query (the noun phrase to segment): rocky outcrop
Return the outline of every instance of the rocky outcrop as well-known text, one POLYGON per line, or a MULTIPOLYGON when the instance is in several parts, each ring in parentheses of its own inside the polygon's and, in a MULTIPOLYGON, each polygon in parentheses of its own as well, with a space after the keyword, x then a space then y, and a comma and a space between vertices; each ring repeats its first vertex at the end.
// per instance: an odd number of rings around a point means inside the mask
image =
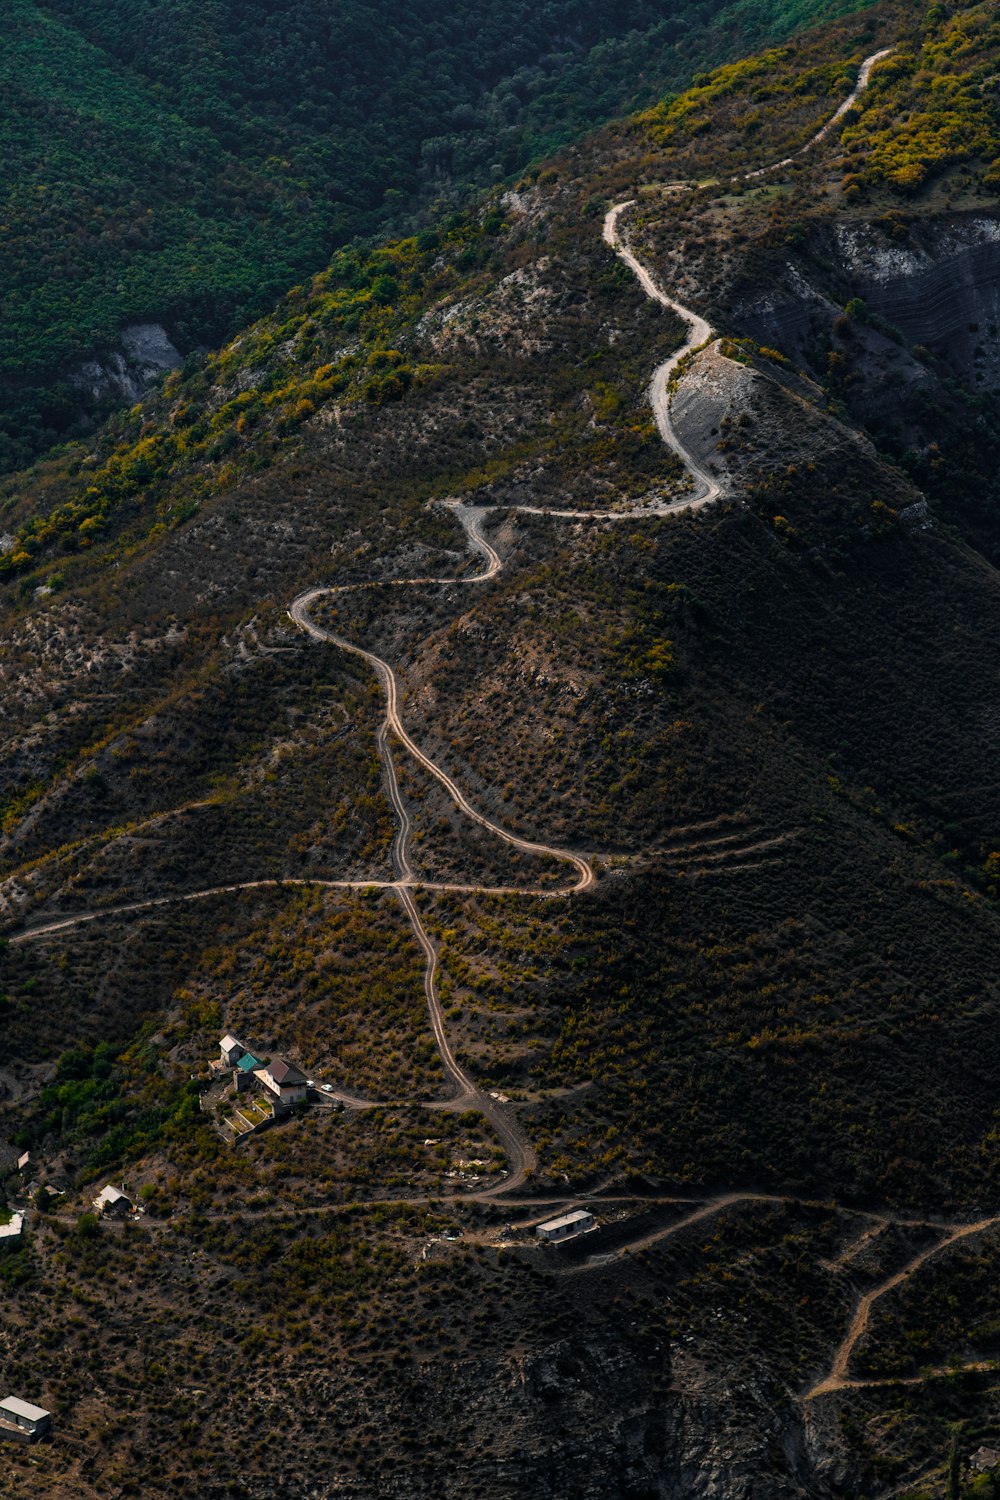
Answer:
MULTIPOLYGON (((810 381, 773 361, 761 360, 759 369, 722 355, 719 343, 714 343, 694 356, 674 394, 671 413, 677 434, 699 463, 722 481, 724 490, 737 496, 743 483, 773 470, 784 471, 789 464, 811 464, 825 459, 851 464, 875 458, 875 450, 866 435, 826 413, 823 393, 810 381)), ((913 522, 926 519, 914 512, 913 522)), ((914 493, 910 499, 917 505, 919 497, 914 493)))
POLYGON ((814 364, 818 345, 827 343, 834 321, 852 297, 861 299, 875 324, 855 324, 854 336, 863 342, 865 361, 885 388, 884 399, 891 406, 894 390, 929 382, 933 378, 910 350, 922 344, 974 389, 1000 389, 1000 220, 984 213, 933 220, 914 226, 855 220, 838 223, 814 236, 808 258, 790 257, 762 287, 744 288, 738 293, 728 325, 779 348, 808 369, 814 364))
POLYGON ((906 244, 891 243, 877 226, 850 223, 837 226, 836 236, 844 263, 871 311, 899 330, 907 344, 923 344, 937 353, 972 386, 991 390, 1000 386, 1000 344, 996 338, 1000 321, 1000 219, 977 215, 956 221, 932 223, 910 232, 906 244))
MULTIPOLYGON (((832 1493, 806 1461, 800 1418, 765 1380, 714 1373, 695 1357, 606 1337, 567 1337, 534 1354, 457 1362, 443 1379, 440 1366, 425 1365, 417 1376, 403 1374, 386 1389, 316 1378, 300 1398, 308 1420, 335 1411, 341 1422, 367 1422, 386 1434, 400 1432, 415 1413, 447 1413, 456 1431, 477 1434, 473 1445, 440 1452, 434 1463, 371 1464, 375 1473, 339 1476, 328 1492, 348 1500, 468 1500, 469 1496, 530 1495, 539 1500, 806 1500, 822 1500, 832 1493)), ((311 1492, 293 1452, 283 1479, 290 1495, 311 1492)), ((250 1500, 265 1500, 268 1476, 248 1471, 243 1485, 250 1500)))
POLYGON ((95 402, 137 401, 148 388, 166 373, 182 365, 182 357, 161 325, 152 323, 128 325, 121 331, 119 347, 84 362, 69 374, 71 383, 95 402))

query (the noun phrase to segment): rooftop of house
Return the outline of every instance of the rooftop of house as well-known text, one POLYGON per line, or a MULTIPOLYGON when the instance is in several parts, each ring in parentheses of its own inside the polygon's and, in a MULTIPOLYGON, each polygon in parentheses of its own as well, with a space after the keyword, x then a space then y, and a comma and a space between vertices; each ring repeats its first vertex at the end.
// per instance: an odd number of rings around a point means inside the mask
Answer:
POLYGON ((109 1184, 103 1188, 95 1200, 97 1202, 106 1205, 114 1204, 122 1201, 129 1201, 126 1194, 114 1186, 109 1184))
POLYGON ((8 1223, 0 1223, 0 1239, 15 1238, 21 1234, 23 1228, 24 1218, 22 1213, 14 1212, 8 1223))
POLYGON ((569 1213, 539 1225, 539 1231, 551 1231, 556 1229, 592 1221, 593 1216, 589 1211, 580 1209, 569 1213))
POLYGON ((260 1068, 261 1064, 251 1053, 246 1052, 236 1061, 236 1068, 241 1071, 246 1072, 251 1072, 260 1068))
POLYGON ((305 1084, 307 1080, 305 1074, 294 1065, 281 1058, 277 1058, 272 1061, 267 1070, 274 1082, 282 1086, 291 1086, 305 1084))
POLYGON ((14 1396, 7 1396, 0 1404, 0 1416, 7 1414, 36 1422, 51 1416, 48 1411, 14 1396))

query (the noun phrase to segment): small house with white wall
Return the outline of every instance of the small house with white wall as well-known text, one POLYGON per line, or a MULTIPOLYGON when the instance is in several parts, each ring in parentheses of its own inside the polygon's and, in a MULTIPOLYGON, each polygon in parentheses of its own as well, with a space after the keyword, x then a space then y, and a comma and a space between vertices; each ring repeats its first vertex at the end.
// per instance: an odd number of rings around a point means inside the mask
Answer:
POLYGON ((295 1104, 303 1102, 307 1099, 307 1076, 294 1065, 281 1058, 277 1058, 255 1070, 254 1076, 263 1087, 268 1098, 274 1107, 279 1110, 291 1108, 295 1104))
POLYGON ((544 1243, 558 1243, 590 1231, 596 1227, 593 1214, 585 1210, 577 1210, 541 1224, 536 1227, 537 1238, 544 1243))
POLYGON ((133 1211, 134 1205, 125 1193, 112 1185, 107 1185, 93 1201, 93 1208, 99 1214, 106 1217, 120 1218, 129 1216, 133 1211))
POLYGON ((221 1062, 223 1066, 228 1068, 235 1067, 247 1050, 237 1039, 229 1033, 221 1039, 220 1046, 221 1062))
POLYGON ((24 1441, 32 1441, 43 1436, 49 1431, 51 1423, 50 1412, 14 1396, 9 1396, 0 1402, 0 1436, 16 1437, 24 1441))

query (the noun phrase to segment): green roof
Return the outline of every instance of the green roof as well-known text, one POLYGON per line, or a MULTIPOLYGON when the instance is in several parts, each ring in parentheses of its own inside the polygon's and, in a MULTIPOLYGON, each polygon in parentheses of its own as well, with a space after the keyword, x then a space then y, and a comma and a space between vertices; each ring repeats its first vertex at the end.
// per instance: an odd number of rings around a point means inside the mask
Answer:
POLYGON ((260 1067, 261 1063, 251 1054, 247 1052, 236 1062, 236 1067, 243 1072, 250 1072, 260 1067))

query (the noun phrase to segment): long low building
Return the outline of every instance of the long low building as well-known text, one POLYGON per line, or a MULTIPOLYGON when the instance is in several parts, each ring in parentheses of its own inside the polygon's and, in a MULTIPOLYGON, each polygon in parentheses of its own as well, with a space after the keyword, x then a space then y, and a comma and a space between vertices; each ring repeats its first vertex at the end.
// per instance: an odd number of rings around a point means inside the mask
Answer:
POLYGON ((28 1441, 44 1436, 50 1429, 51 1419, 50 1412, 14 1396, 9 1396, 0 1402, 0 1434, 15 1436, 28 1441))
POLYGON ((590 1231, 596 1227, 593 1214, 585 1210, 577 1210, 538 1225, 535 1231, 538 1239, 546 1243, 559 1242, 590 1231))

